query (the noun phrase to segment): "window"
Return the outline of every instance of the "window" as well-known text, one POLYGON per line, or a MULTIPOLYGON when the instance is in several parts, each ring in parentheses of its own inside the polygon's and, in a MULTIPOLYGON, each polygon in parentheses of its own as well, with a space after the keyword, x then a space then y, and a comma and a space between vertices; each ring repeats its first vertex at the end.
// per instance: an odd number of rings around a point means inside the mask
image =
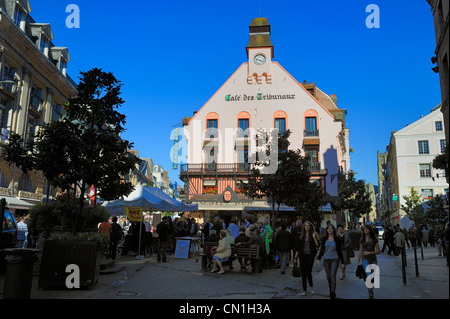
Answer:
POLYGON ((435 124, 435 130, 438 131, 443 131, 442 121, 436 121, 435 124))
POLYGON ((30 176, 27 174, 22 174, 19 180, 19 182, 18 189, 21 190, 29 192, 33 192, 33 183, 30 176))
POLYGON ((63 75, 66 75, 67 64, 67 60, 66 62, 62 57, 59 63, 59 66, 60 70, 63 75))
POLYGON ((218 127, 218 123, 217 119, 210 119, 208 120, 207 121, 207 136, 210 138, 216 138, 218 137, 218 133, 217 129, 218 127))
POLYGON ((421 189, 421 193, 422 197, 423 200, 428 199, 432 199, 433 197, 433 190, 431 189, 421 189))
POLYGON ((310 157, 310 161, 309 159, 310 165, 310 171, 316 171, 320 170, 319 155, 319 150, 315 148, 309 148, 305 150, 305 154, 310 157))
POLYGON ((30 107, 31 107, 37 111, 41 111, 44 101, 42 98, 42 90, 34 87, 32 87, 30 99, 30 107))
POLYGON ((63 111, 64 109, 62 105, 53 105, 52 112, 52 121, 59 121, 63 116, 63 111))
POLYGON ((22 30, 21 24, 22 26, 22 21, 24 20, 25 12, 17 5, 16 4, 14 16, 14 21, 17 27, 21 28, 22 30))
POLYGON ((426 140, 424 141, 418 141, 419 153, 420 154, 429 154, 429 150, 428 141, 426 140))
POLYGON ((29 116, 26 129, 25 144, 31 143, 34 139, 34 137, 38 119, 33 117, 34 116, 29 115, 29 116))
POLYGON ((239 119, 238 122, 238 137, 249 137, 249 119, 239 119))
POLYGON ((440 142, 440 149, 441 153, 444 153, 445 151, 446 145, 446 141, 445 139, 441 139, 440 142))
POLYGON ((429 164, 419 164, 420 173, 420 177, 431 177, 431 165, 429 164))
POLYGON ((284 133, 286 130, 286 119, 284 118, 276 118, 275 121, 275 128, 279 130, 277 131, 280 133, 284 133))
POLYGON ((6 177, 4 173, 3 169, 0 168, 0 187, 7 187, 6 177))
POLYGON ((49 41, 46 38, 43 34, 41 34, 40 45, 40 50, 44 55, 48 56, 49 41))
POLYGON ((2 98, 0 101, 0 129, 3 128, 7 128, 8 122, 8 114, 10 102, 9 100, 5 99, 2 98))
POLYGON ((316 117, 306 117, 305 120, 305 136, 318 136, 318 132, 316 122, 316 117))
POLYGON ((216 169, 217 157, 217 153, 214 147, 207 147, 209 148, 205 148, 205 170, 208 171, 215 171, 216 169))
POLYGON ((239 148, 238 151, 238 164, 248 164, 248 147, 243 147, 245 148, 239 148))

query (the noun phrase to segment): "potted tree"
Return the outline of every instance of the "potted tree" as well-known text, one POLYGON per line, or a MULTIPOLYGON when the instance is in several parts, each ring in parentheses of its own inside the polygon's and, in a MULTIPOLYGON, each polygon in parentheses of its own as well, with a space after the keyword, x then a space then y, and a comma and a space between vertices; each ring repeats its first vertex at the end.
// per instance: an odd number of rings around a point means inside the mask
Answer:
POLYGON ((44 225, 43 220, 47 220, 47 228, 44 232, 44 238, 40 274, 40 288, 54 285, 65 286, 66 268, 70 263, 79 266, 81 279, 86 278, 85 285, 92 288, 96 281, 98 272, 102 238, 96 235, 98 219, 103 219, 107 212, 97 205, 96 197, 111 201, 130 194, 134 187, 122 178, 140 161, 135 155, 129 151, 134 145, 128 141, 121 139, 120 135, 124 132, 125 116, 115 110, 124 103, 120 96, 121 83, 111 74, 95 68, 87 72, 81 72, 80 82, 77 87, 78 95, 67 102, 65 116, 59 121, 44 124, 31 142, 25 145, 22 136, 11 132, 9 143, 4 149, 4 156, 6 161, 19 167, 25 173, 31 170, 41 171, 50 183, 61 190, 64 195, 54 203, 39 207, 41 214, 35 213, 34 223, 44 225), (93 207, 89 207, 86 194, 92 184, 96 186, 93 207), (56 269, 52 268, 57 260, 61 260, 56 269), (59 228, 59 232, 55 234, 55 225, 59 228))

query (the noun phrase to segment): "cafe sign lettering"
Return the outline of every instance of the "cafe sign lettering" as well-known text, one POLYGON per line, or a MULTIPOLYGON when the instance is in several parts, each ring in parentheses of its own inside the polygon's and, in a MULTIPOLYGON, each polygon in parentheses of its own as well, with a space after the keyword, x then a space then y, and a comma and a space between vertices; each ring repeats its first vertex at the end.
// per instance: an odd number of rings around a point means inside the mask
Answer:
POLYGON ((244 101, 265 100, 278 100, 295 99, 295 94, 268 94, 258 93, 257 95, 253 95, 239 94, 235 95, 229 94, 225 96, 225 100, 228 101, 244 101))

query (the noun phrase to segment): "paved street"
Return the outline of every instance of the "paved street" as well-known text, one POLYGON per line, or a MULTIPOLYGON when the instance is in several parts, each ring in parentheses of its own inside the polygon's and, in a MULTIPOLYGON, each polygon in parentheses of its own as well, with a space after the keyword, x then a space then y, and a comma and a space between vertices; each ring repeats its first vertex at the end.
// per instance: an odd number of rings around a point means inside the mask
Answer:
MULTIPOLYGON (((242 273, 237 266, 237 261, 233 270, 221 275, 201 271, 201 258, 177 259, 170 255, 167 263, 158 263, 154 255, 141 260, 128 256, 122 256, 116 260, 115 266, 108 269, 100 277, 99 282, 92 291, 86 289, 66 290, 42 290, 37 289, 38 277, 35 275, 32 291, 32 299, 210 299, 259 299, 328 299, 328 284, 322 267, 315 264, 313 274, 315 295, 301 296, 301 279, 292 277, 290 267, 283 276, 278 269, 264 270, 262 274, 242 273)), ((407 285, 402 284, 401 258, 397 256, 390 256, 385 253, 378 255, 380 271, 380 288, 375 289, 375 299, 449 299, 449 269, 443 256, 439 258, 435 247, 426 247, 424 251, 424 260, 421 259, 420 248, 417 252, 418 259, 419 277, 416 277, 413 249, 407 249, 407 285)), ((338 299, 368 299, 367 290, 363 281, 355 276, 356 258, 352 258, 352 264, 347 267, 347 277, 343 280, 338 280, 336 293, 338 299)), ((4 274, 0 275, 1 295, 3 292, 4 274)))

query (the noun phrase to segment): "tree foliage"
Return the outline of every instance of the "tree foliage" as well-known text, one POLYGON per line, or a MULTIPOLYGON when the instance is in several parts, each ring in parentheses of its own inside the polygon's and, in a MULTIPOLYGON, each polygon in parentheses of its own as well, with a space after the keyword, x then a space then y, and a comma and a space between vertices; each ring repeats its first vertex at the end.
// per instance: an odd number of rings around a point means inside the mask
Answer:
POLYGON ((133 144, 126 140, 122 140, 120 136, 125 130, 125 116, 116 110, 125 102, 120 98, 122 85, 112 73, 95 68, 86 72, 80 72, 81 76, 77 89, 78 95, 66 102, 66 114, 60 121, 43 124, 31 143, 25 145, 21 136, 11 132, 9 143, 5 148, 5 160, 11 164, 15 164, 25 173, 32 170, 41 171, 51 184, 60 188, 64 191, 81 194, 77 207, 75 225, 82 225, 81 215, 85 194, 90 186, 94 184, 98 196, 105 200, 113 200, 131 193, 133 187, 130 182, 125 182, 123 178, 138 163, 139 159, 127 150, 132 148, 133 144))
POLYGON ((272 159, 277 161, 277 171, 269 174, 262 173, 260 168, 273 164, 260 157, 256 157, 255 165, 252 168, 249 177, 249 182, 244 186, 244 190, 249 197, 254 198, 266 198, 272 205, 272 210, 271 214, 272 224, 278 215, 280 207, 283 204, 293 207, 299 212, 305 214, 312 211, 318 214, 318 207, 322 206, 323 192, 317 184, 310 181, 311 175, 309 168, 309 157, 302 156, 300 150, 294 150, 289 148, 289 141, 290 131, 288 130, 278 136, 278 147, 274 150, 268 138, 265 139, 265 155, 276 153, 276 157, 272 159))
POLYGON ((353 218, 354 217, 359 218, 371 212, 372 202, 370 196, 366 189, 366 185, 364 180, 356 180, 355 173, 350 171, 344 179, 343 179, 338 191, 338 198, 335 204, 335 208, 342 210, 348 210, 353 218))
POLYGON ((401 205, 401 208, 416 225, 420 225, 426 223, 425 212, 422 203, 422 199, 419 192, 412 187, 411 187, 409 195, 402 196, 405 201, 405 205, 401 205))

